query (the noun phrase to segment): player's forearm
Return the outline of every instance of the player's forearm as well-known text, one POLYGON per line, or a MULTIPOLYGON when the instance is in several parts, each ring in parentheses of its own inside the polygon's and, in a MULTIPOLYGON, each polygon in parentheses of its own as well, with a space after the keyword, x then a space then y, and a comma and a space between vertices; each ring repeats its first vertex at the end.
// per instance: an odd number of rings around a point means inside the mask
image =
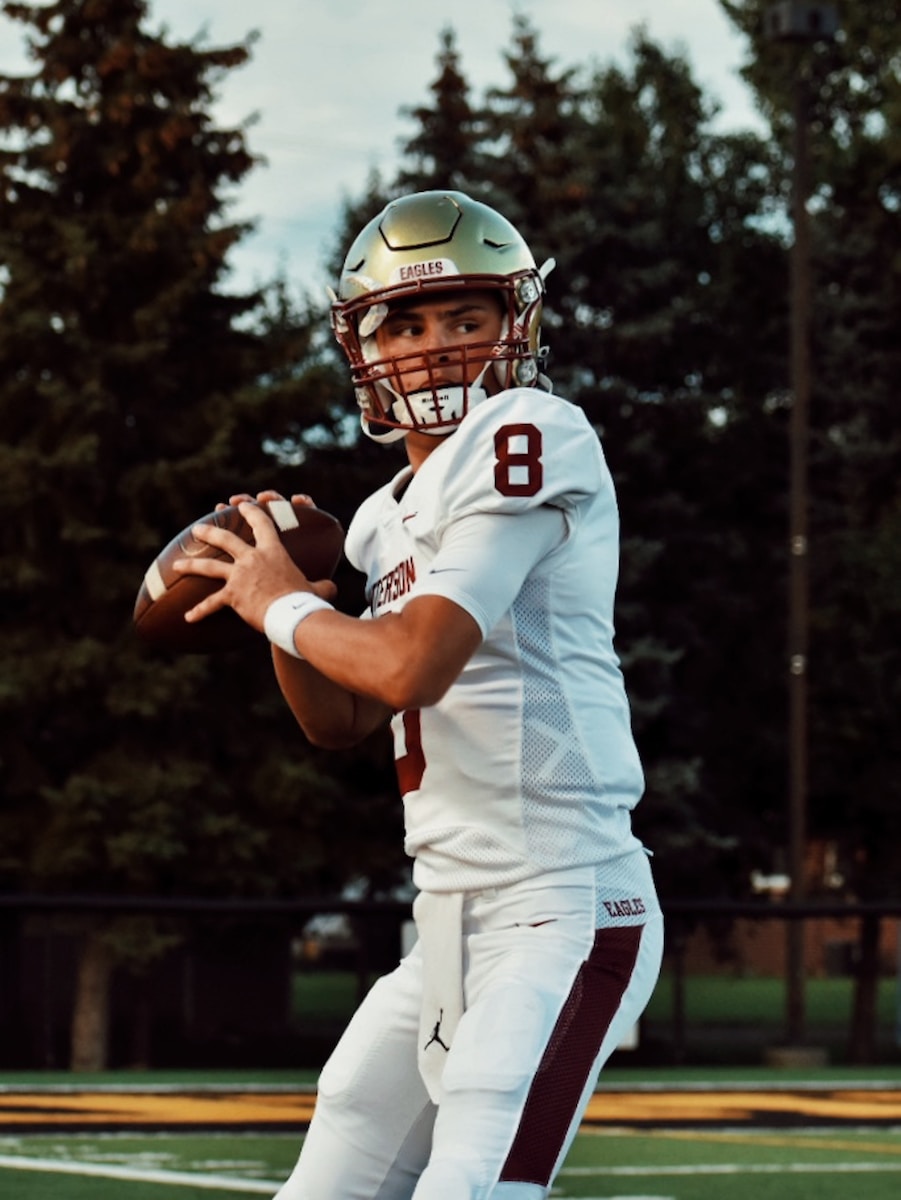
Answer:
POLYGON ((476 622, 460 607, 440 597, 427 595, 413 600, 400 613, 388 613, 371 620, 362 620, 334 611, 314 611, 299 623, 294 632, 294 646, 322 675, 349 692, 374 699, 393 712, 435 705, 455 680, 482 638, 476 622))
POLYGON ((356 744, 389 719, 391 710, 375 699, 355 694, 324 676, 307 662, 292 657, 273 645, 273 664, 277 681, 284 697, 303 732, 311 743, 324 748, 339 749, 356 744))
POLYGON ((295 633, 295 644, 303 656, 336 690, 339 695, 365 697, 384 706, 390 712, 434 702, 432 697, 423 695, 419 685, 420 665, 415 648, 409 639, 405 641, 397 618, 393 616, 372 621, 365 621, 334 612, 316 612, 299 625, 295 633))

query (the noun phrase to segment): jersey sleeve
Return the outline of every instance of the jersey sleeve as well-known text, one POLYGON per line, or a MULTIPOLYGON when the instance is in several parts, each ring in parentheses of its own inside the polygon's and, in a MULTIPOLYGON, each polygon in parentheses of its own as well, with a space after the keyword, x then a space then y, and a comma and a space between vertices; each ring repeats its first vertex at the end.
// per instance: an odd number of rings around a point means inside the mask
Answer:
POLYGON ((439 595, 459 605, 476 621, 484 638, 512 605, 526 578, 538 563, 565 541, 567 534, 567 517, 558 509, 545 506, 523 512, 514 520, 509 515, 494 513, 474 513, 456 521, 447 529, 439 550, 424 577, 417 582, 410 596, 411 600, 420 595, 439 595))
POLYGON ((546 505, 568 510, 609 485, 609 474, 598 437, 581 409, 555 396, 532 389, 516 389, 494 396, 473 409, 448 441, 439 483, 442 513, 437 533, 441 538, 444 526, 476 511, 513 515, 546 505))

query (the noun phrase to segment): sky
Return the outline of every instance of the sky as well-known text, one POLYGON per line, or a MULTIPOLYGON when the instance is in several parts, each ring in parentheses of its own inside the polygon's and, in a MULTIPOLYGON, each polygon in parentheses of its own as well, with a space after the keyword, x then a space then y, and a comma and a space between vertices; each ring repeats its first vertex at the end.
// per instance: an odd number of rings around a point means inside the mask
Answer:
MULTIPOLYGON (((255 221, 256 229, 232 253, 230 285, 251 286, 283 274, 290 283, 317 294, 330 282, 322 266, 336 232, 342 199, 360 195, 373 168, 389 177, 399 161, 398 147, 415 129, 401 108, 427 103, 435 76, 440 32, 449 26, 455 31, 462 72, 477 100, 488 87, 509 82, 503 53, 511 45, 514 14, 525 15, 539 34, 539 50, 560 69, 628 62, 629 34, 641 23, 666 50, 684 53, 707 97, 720 103, 719 128, 761 127, 750 94, 737 73, 749 53, 745 41, 730 24, 716 0, 417 0, 149 0, 149 28, 166 27, 172 40, 202 38, 208 46, 229 45, 257 32, 250 63, 226 75, 213 112, 222 125, 241 124, 255 116, 247 131, 249 150, 267 160, 242 180, 228 216, 255 221)), ((0 74, 20 72, 25 65, 23 27, 0 14, 0 74)))

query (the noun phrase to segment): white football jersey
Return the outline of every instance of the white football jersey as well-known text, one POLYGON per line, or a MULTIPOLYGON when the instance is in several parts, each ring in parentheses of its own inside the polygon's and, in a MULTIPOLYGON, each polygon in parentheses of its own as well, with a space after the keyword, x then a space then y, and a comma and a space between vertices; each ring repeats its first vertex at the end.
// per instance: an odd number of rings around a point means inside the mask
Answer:
POLYGON ((618 567, 618 514, 612 480, 597 436, 579 407, 535 389, 513 389, 483 401, 434 450, 415 474, 407 467, 361 505, 349 528, 345 552, 365 575, 371 617, 399 610, 416 595, 439 594, 462 606, 479 625, 484 640, 446 695, 435 706, 396 714, 392 722, 398 774, 405 807, 406 850, 414 859, 414 884, 432 892, 498 887, 575 865, 606 864, 613 895, 638 897, 646 892, 648 875, 645 854, 631 830, 631 812, 643 791, 643 776, 631 730, 629 709, 613 641, 613 606, 618 567))

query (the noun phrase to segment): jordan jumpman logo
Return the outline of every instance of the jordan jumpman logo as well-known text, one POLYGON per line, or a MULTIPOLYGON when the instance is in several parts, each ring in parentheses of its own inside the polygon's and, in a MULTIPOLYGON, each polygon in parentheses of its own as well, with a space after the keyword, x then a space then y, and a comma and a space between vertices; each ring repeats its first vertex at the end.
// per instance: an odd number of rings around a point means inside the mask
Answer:
POLYGON ((443 1016, 443 1009, 440 1009, 438 1021, 436 1022, 431 1036, 428 1042, 424 1045, 424 1050, 429 1048, 432 1043, 436 1042, 447 1052, 449 1048, 442 1039, 439 1032, 443 1016))

